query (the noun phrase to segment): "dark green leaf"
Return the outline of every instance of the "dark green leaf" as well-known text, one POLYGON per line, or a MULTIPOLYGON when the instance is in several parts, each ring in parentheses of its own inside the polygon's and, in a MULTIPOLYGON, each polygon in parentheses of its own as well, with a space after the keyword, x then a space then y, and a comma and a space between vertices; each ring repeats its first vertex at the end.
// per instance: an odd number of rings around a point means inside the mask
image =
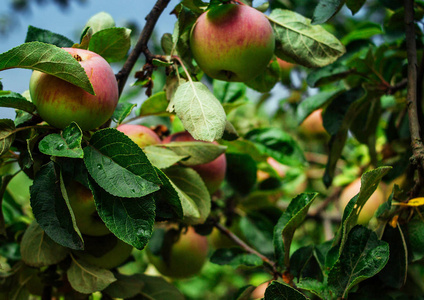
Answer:
POLYGON ((354 15, 361 9, 361 7, 365 4, 366 0, 346 0, 346 4, 349 9, 351 10, 353 16, 354 15))
POLYGON ((162 300, 184 300, 185 298, 177 288, 173 285, 165 280, 164 278, 155 276, 151 276, 140 274, 140 278, 144 281, 144 285, 141 292, 143 299, 162 300))
POLYGON ((166 110, 168 106, 169 103, 167 98, 166 97, 166 93, 163 91, 153 95, 144 101, 141 107, 139 114, 139 116, 160 115, 169 115, 169 114, 166 110))
POLYGON ((287 133, 277 128, 263 128, 261 129, 253 129, 245 135, 245 139, 252 141, 256 147, 262 153, 272 157, 282 164, 293 166, 301 166, 305 164, 306 160, 300 147, 294 139, 287 133))
POLYGON ((0 156, 8 152, 15 138, 15 125, 13 121, 9 119, 0 119, 0 156))
POLYGON ((73 122, 68 126, 59 134, 51 134, 42 139, 39 144, 39 151, 47 155, 74 158, 82 158, 84 154, 81 147, 82 137, 82 132, 76 123, 73 122))
POLYGON ((311 20, 306 18, 301 15, 289 10, 276 9, 271 12, 269 17, 272 23, 276 37, 276 45, 275 54, 280 58, 284 60, 288 60, 307 67, 322 67, 332 63, 345 53, 346 50, 339 40, 320 26, 315 26, 311 25, 311 20))
POLYGON ((161 170, 157 169, 156 170, 163 184, 158 192, 156 192, 154 196, 156 205, 156 220, 183 219, 183 210, 178 192, 174 188, 169 179, 161 170))
POLYGON ((92 51, 100 55, 104 58, 109 62, 114 62, 122 60, 126 56, 131 45, 131 40, 130 38, 131 30, 126 28, 120 28, 114 27, 101 30, 93 34, 90 40, 88 50, 92 51))
POLYGON ((369 22, 368 22, 361 24, 361 26, 352 31, 341 39, 341 42, 345 45, 347 45, 352 42, 358 40, 365 40, 369 39, 375 35, 382 34, 383 32, 380 24, 373 23, 369 22))
POLYGON ((115 276, 117 280, 109 285, 103 292, 113 298, 121 298, 125 299, 133 297, 140 293, 142 288, 144 287, 143 274, 124 275, 117 272, 115 276))
POLYGON ((161 182, 153 167, 140 147, 135 144, 132 140, 123 133, 113 128, 107 128, 96 132, 92 137, 90 141, 90 146, 84 148, 84 161, 88 171, 95 181, 104 189, 109 193, 115 196, 127 198, 135 197, 136 198, 145 196, 158 190, 158 186, 161 182))
POLYGON ((278 263, 280 266, 284 265, 289 269, 290 263, 290 249, 294 233, 304 220, 307 215, 310 206, 316 198, 317 193, 302 193, 291 200, 289 205, 286 210, 281 216, 274 228, 273 242, 278 263))
POLYGON ((245 286, 240 289, 239 290, 236 295, 236 300, 250 300, 252 292, 256 289, 256 286, 248 285, 249 286, 245 286))
POLYGON ((410 246, 410 249, 412 257, 412 260, 415 261, 421 260, 424 256, 424 222, 419 218, 415 218, 408 222, 407 229, 410 246))
POLYGON ((56 46, 39 42, 29 42, 16 47, 4 53, 0 54, 0 71, 2 70, 14 68, 22 68, 36 70, 52 75, 69 82, 77 86, 94 95, 94 90, 84 69, 74 57, 64 50, 56 46))
POLYGON ((250 156, 246 154, 234 153, 227 153, 226 155, 227 165, 226 178, 229 184, 236 190, 242 194, 245 195, 249 193, 255 185, 257 176, 257 166, 255 161, 250 156))
POLYGON ((27 35, 25 40, 26 44, 28 42, 32 42, 36 41, 54 45, 58 47, 72 47, 74 43, 73 41, 62 35, 43 29, 35 27, 30 25, 28 28, 27 35))
POLYGON ((73 249, 78 250, 83 249, 83 242, 78 234, 74 229, 71 215, 65 201, 62 196, 60 188, 57 183, 60 179, 56 175, 55 167, 53 162, 49 162, 39 170, 30 189, 31 198, 30 199, 32 209, 35 218, 40 226, 52 240, 61 245, 73 249))
POLYGON ((239 247, 234 247, 232 248, 222 248, 215 251, 212 255, 210 259, 211 262, 220 265, 229 265, 236 268, 240 266, 251 267, 257 267, 262 265, 263 263, 262 259, 258 256, 254 254, 247 253, 239 247))
POLYGON ((320 24, 324 23, 334 16, 341 9, 344 4, 346 0, 320 0, 318 4, 315 8, 314 13, 311 24, 314 25, 320 24))
POLYGON ((317 296, 321 299, 327 300, 328 299, 332 299, 332 294, 329 289, 328 287, 329 286, 324 283, 315 279, 307 278, 305 278, 298 282, 296 286, 300 289, 306 291, 307 291, 317 296))
POLYGON ((118 125, 122 123, 124 120, 124 119, 128 117, 131 112, 137 105, 138 104, 126 103, 118 103, 118 104, 112 116, 112 120, 116 122, 118 125))
POLYGON ((217 80, 213 80, 213 92, 215 96, 219 99, 221 103, 232 103, 238 100, 243 99, 244 99, 246 92, 246 85, 242 83, 236 82, 229 82, 217 80))
POLYGON ((274 252, 272 239, 273 235, 273 230, 274 224, 269 220, 268 216, 263 215, 255 212, 252 212, 245 216, 240 219, 240 228, 247 241, 251 245, 261 253, 265 255, 273 255, 274 252))
POLYGON ((126 198, 113 196, 108 193, 92 180, 90 180, 90 188, 94 196, 97 211, 100 217, 112 233, 120 239, 138 249, 143 249, 149 240, 152 234, 155 217, 155 200, 152 194, 143 197, 135 198, 126 198))
POLYGON ((268 287, 265 292, 265 300, 307 300, 308 298, 304 295, 292 287, 286 284, 281 283, 276 281, 273 281, 268 287))
POLYGON ((279 81, 280 77, 280 68, 278 63, 276 60, 267 66, 267 67, 264 72, 263 72, 257 76, 253 79, 245 83, 247 86, 253 89, 262 93, 265 93, 271 91, 271 90, 276 84, 279 81))
POLYGON ((336 81, 338 81, 348 76, 352 72, 347 66, 343 65, 338 62, 329 65, 322 68, 316 69, 309 73, 306 79, 307 84, 311 87, 316 87, 320 86, 336 81))
POLYGON ((0 106, 3 107, 8 107, 25 111, 30 113, 34 112, 36 108, 34 104, 18 93, 5 91, 4 93, 0 94, 0 106))
POLYGON ((328 285, 338 297, 346 298, 349 291, 360 282, 375 275, 381 271, 388 261, 389 257, 389 246, 386 242, 378 240, 377 235, 372 231, 362 226, 356 226, 350 231, 344 248, 338 260, 331 270, 328 276, 328 285))

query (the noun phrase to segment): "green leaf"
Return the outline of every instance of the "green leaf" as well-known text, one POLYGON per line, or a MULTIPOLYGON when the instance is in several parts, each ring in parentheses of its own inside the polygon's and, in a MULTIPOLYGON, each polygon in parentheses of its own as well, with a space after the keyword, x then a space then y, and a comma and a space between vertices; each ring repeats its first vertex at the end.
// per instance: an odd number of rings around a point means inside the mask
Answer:
POLYGON ((141 293, 142 297, 146 299, 159 300, 167 300, 171 299, 174 300, 184 300, 185 298, 181 293, 175 286, 168 282, 162 277, 148 276, 149 275, 139 274, 144 283, 141 293))
POLYGON ((183 210, 179 194, 175 189, 169 178, 160 170, 156 169, 159 176, 163 183, 160 190, 155 193, 156 217, 157 221, 174 219, 183 220, 183 210))
POLYGON ((103 292, 113 298, 121 298, 125 299, 133 297, 140 293, 142 288, 144 287, 143 275, 141 274, 126 275, 119 273, 115 273, 116 281, 110 284, 103 292))
POLYGON ((321 299, 327 300, 328 299, 332 299, 332 294, 329 289, 328 287, 329 286, 324 283, 315 279, 309 278, 305 278, 301 280, 295 285, 300 289, 306 291, 308 291, 321 299))
POLYGON ((337 234, 335 241, 333 244, 334 245, 341 240, 339 249, 339 253, 341 253, 345 245, 346 240, 349 232, 357 223, 357 219, 359 214, 366 202, 369 198, 374 192, 377 188, 383 176, 387 174, 390 171, 391 167, 379 167, 379 168, 369 171, 365 173, 361 176, 361 185, 359 193, 349 201, 343 213, 342 222, 337 234))
POLYGON ((169 115, 169 114, 166 110, 168 106, 169 103, 166 97, 166 92, 162 91, 153 95, 144 101, 141 107, 139 114, 139 116, 160 115, 169 115))
POLYGON ((311 87, 318 87, 335 81, 339 81, 352 73, 352 70, 348 67, 339 63, 338 61, 327 66, 314 70, 308 74, 306 80, 307 84, 311 87))
POLYGON ((275 59, 271 64, 268 65, 264 72, 263 72, 257 76, 253 79, 245 83, 247 86, 259 92, 264 93, 271 91, 272 88, 279 82, 280 76, 280 68, 278 63, 275 59))
POLYGON ((36 41, 54 45, 58 47, 71 47, 74 43, 73 41, 62 35, 52 32, 51 31, 39 28, 29 25, 25 41, 25 43, 32 42, 36 41))
MULTIPOLYGON (((389 259, 387 263, 383 269, 377 276, 387 285, 396 289, 399 289, 405 285, 407 279, 408 273, 408 246, 407 246, 403 230, 399 225, 395 228, 394 228, 387 224, 383 235, 381 240, 387 242, 389 246, 389 251, 390 255, 389 259)), ((407 235, 410 233, 406 231, 407 235)))
POLYGON ((176 114, 181 120, 186 130, 197 140, 209 141, 211 142, 221 138, 224 132, 226 121, 226 114, 221 104, 203 83, 197 82, 186 82, 178 87, 173 97, 172 101, 176 114))
POLYGON ((414 218, 408 222, 407 227, 408 237, 410 245, 410 254, 412 257, 412 261, 416 261, 421 260, 424 256, 424 222, 419 218, 414 218))
POLYGON ((320 24, 324 23, 330 19, 341 9, 344 4, 346 0, 320 0, 318 4, 315 8, 311 24, 314 25, 320 24))
POLYGON ((227 153, 226 156, 227 165, 226 174, 226 179, 231 186, 236 190, 243 195, 248 194, 253 188, 256 182, 257 176, 257 165, 253 158, 247 154, 235 153, 227 153))
POLYGON ((164 169, 169 167, 182 160, 188 158, 188 156, 186 155, 179 155, 173 151, 169 149, 163 148, 159 146, 158 146, 151 145, 144 148, 143 149, 148 158, 153 165, 160 169, 164 169))
POLYGON ((117 125, 121 124, 130 114, 133 109, 137 106, 137 104, 127 103, 118 103, 118 104, 112 116, 112 120, 117 123, 117 125))
POLYGON ((264 215, 257 212, 251 212, 245 216, 240 219, 240 227, 242 234, 246 239, 250 245, 251 245, 261 253, 267 256, 274 254, 273 241, 272 243, 273 235, 273 231, 274 225, 268 217, 264 215))
POLYGON ((245 286, 240 289, 239 290, 236 295, 236 300, 250 300, 252 292, 256 289, 256 286, 248 285, 246 286, 245 286))
POLYGON ((0 71, 13 68, 22 68, 35 70, 43 72, 57 77, 80 87, 91 94, 95 95, 93 88, 85 71, 76 59, 66 51, 56 46, 39 42, 29 42, 16 47, 4 53, 0 54, 0 71))
POLYGON ((39 143, 39 151, 47 155, 57 156, 61 157, 78 158, 83 158, 84 154, 81 147, 82 137, 82 131, 75 122, 73 122, 68 126, 59 134, 52 134, 48 135, 42 139, 39 143))
POLYGON ((18 93, 5 91, 4 93, 0 94, 0 106, 3 107, 8 107, 25 111, 31 113, 35 111, 36 109, 35 105, 24 97, 18 93))
POLYGON ((278 281, 273 281, 268 287, 265 292, 265 300, 304 300, 308 299, 307 297, 292 287, 284 283, 276 282, 278 281))
POLYGON ((102 291, 112 283, 116 281, 116 279, 111 271, 90 265, 83 262, 75 260, 72 256, 72 262, 66 274, 70 284, 73 289, 80 293, 86 294, 90 294, 98 291, 102 291))
POLYGON ((362 226, 356 226, 349 232, 345 246, 338 260, 331 269, 328 276, 328 285, 338 297, 346 298, 349 291, 360 282, 375 275, 381 271, 388 261, 389 257, 389 246, 386 242, 378 240, 377 235, 372 231, 362 226))
POLYGON ((311 96, 303 100, 298 106, 296 110, 296 115, 297 123, 300 125, 311 113, 325 105, 327 103, 331 101, 345 91, 343 88, 327 91, 323 91, 317 94, 311 96))
POLYGON ((99 12, 91 17, 87 22, 83 31, 85 31, 87 27, 91 28, 93 33, 95 33, 104 29, 115 27, 115 22, 113 18, 109 13, 103 12, 99 12))
POLYGON ((177 155, 187 157, 187 158, 180 163, 187 166, 193 166, 210 162, 217 158, 219 156, 224 153, 227 147, 211 143, 199 142, 194 141, 192 142, 173 142, 160 145, 164 147, 171 150, 177 154, 177 155))
POLYGON ((126 198, 145 196, 158 190, 158 186, 161 182, 153 167, 141 148, 136 145, 132 140, 123 133, 113 128, 108 128, 97 131, 92 137, 89 146, 84 148, 84 162, 88 171, 95 181, 106 191, 114 196, 126 198))
POLYGON ((109 62, 114 62, 122 60, 126 56, 131 45, 131 40, 130 38, 131 30, 126 28, 115 28, 110 28, 104 29, 94 33, 90 40, 88 50, 92 51, 100 55, 104 58, 109 62))
POLYGON ((21 241, 20 248, 22 259, 26 264, 32 267, 40 267, 52 265, 56 264, 60 262, 65 259, 69 252, 69 249, 62 246, 56 243, 51 239, 47 236, 43 229, 38 225, 34 220, 26 230, 23 236, 21 241))
POLYGON ((155 218, 155 201, 152 194, 136 198, 125 198, 112 195, 108 193, 92 180, 90 180, 90 188, 94 196, 97 211, 100 217, 112 233, 120 239, 140 250, 144 248, 152 235, 155 218))
POLYGON ((288 269, 290 266, 290 249, 293 237, 296 230, 302 223, 307 215, 309 208, 318 194, 316 193, 302 193, 291 200, 291 201, 285 212, 282 214, 274 228, 274 234, 273 241, 276 255, 279 265, 285 265, 288 269))
POLYGON ((361 9, 361 8, 366 2, 366 0, 346 0, 346 4, 349 9, 351 10, 353 16, 354 15, 361 9))
POLYGON ((347 45, 352 42, 358 40, 365 40, 369 39, 375 35, 383 34, 383 31, 380 24, 379 24, 368 22, 361 24, 361 26, 352 31, 341 39, 341 42, 345 45, 347 45))
POLYGON ((60 188, 57 183, 59 179, 56 175, 55 167, 53 162, 49 162, 40 169, 36 175, 33 184, 30 188, 30 201, 32 210, 35 218, 40 226, 52 240, 61 245, 72 249, 79 250, 83 249, 83 242, 78 234, 74 229, 70 212, 62 196, 60 188))
POLYGON ((272 157, 282 164, 292 166, 303 166, 306 162, 302 150, 295 140, 287 133, 277 128, 263 128, 259 129, 253 129, 245 135, 245 139, 252 141, 259 151, 267 155, 272 157))
POLYGON ((232 103, 238 100, 244 100, 246 93, 246 84, 239 82, 230 82, 218 80, 213 80, 213 93, 221 103, 232 103))
POLYGON ((247 253, 239 247, 234 247, 232 248, 224 248, 218 249, 211 255, 210 261, 215 264, 222 265, 229 265, 235 268, 240 266, 249 267, 257 267, 262 265, 263 263, 262 259, 258 256, 254 254, 247 253))
POLYGON ((0 119, 0 156, 4 154, 9 151, 10 148, 14 141, 15 137, 15 125, 13 121, 9 119, 0 119))
POLYGON ((177 192, 180 199, 183 210, 184 217, 183 221, 188 224, 199 224, 204 223, 209 215, 211 207, 211 200, 210 195, 204 183, 201 178, 197 173, 197 172, 190 168, 181 168, 173 167, 165 170, 164 172, 168 177, 172 185, 177 192))
POLYGON ((279 9, 275 9, 271 13, 269 17, 272 23, 276 37, 276 45, 275 54, 282 59, 286 60, 289 58, 296 63, 308 67, 322 67, 332 63, 345 53, 346 50, 339 40, 320 26, 312 26, 310 20, 292 11, 279 9))

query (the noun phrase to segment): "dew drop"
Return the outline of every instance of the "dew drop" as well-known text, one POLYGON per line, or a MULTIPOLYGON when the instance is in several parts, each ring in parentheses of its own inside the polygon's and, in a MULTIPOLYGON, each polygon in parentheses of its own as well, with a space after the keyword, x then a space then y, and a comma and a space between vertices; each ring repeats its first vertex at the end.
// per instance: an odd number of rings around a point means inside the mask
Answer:
POLYGON ((64 145, 65 144, 61 143, 56 146, 56 150, 62 150, 64 147, 64 145))
POLYGON ((104 169, 102 168, 104 167, 100 164, 97 164, 97 168, 100 170, 104 169))

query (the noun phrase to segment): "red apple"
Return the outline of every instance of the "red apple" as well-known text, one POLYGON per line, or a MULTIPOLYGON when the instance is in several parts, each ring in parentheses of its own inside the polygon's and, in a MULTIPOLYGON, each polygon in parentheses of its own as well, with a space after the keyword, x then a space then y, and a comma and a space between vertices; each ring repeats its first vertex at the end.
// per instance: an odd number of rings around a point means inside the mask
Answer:
POLYGON ((117 83, 112 69, 105 59, 93 52, 86 50, 74 48, 63 48, 77 60, 84 69, 94 89, 95 95, 92 95, 80 88, 72 84, 57 77, 43 73, 35 70, 31 76, 29 89, 32 101, 35 105, 40 116, 48 123, 52 126, 62 129, 69 125, 72 121, 76 122, 83 130, 91 130, 100 126, 108 120, 112 115, 117 105, 119 96, 117 83))
POLYGON ((159 144, 161 143, 161 139, 159 137, 154 131, 149 128, 142 125, 138 125, 122 124, 117 127, 117 129, 125 134, 140 147, 143 147, 151 145, 159 144))
MULTIPOLYGON (((225 154, 222 154, 214 160, 208 163, 194 166, 192 168, 200 175, 204 182, 208 190, 212 195, 218 189, 225 178, 226 168, 226 159, 225 154)), ((196 141, 190 134, 189 132, 185 131, 173 134, 167 137, 163 141, 163 143, 177 142, 190 141, 196 141)), ((214 142, 215 145, 219 143, 214 142)))
POLYGON ((105 235, 110 233, 109 229, 106 226, 99 216, 96 209, 94 201, 94 197, 90 190, 81 184, 76 181, 72 181, 71 183, 66 186, 66 189, 69 200, 70 205, 74 213, 77 226, 82 234, 93 236, 100 236, 105 235))
POLYGON ((291 70, 294 66, 294 64, 288 62, 281 59, 277 57, 277 61, 281 70, 291 70))
POLYGON ((229 4, 223 4, 209 10, 201 15, 193 26, 190 39, 190 45, 193 56, 200 68, 208 75, 213 78, 221 80, 245 82, 254 78, 264 71, 273 55, 275 46, 275 39, 272 27, 266 16, 257 10, 247 5, 229 4))
POLYGON ((146 248, 146 252, 150 262, 154 265, 159 272, 165 276, 176 278, 185 278, 193 276, 199 273, 207 259, 208 251, 208 244, 207 237, 197 234, 193 228, 189 227, 186 232, 182 232, 175 242, 169 241, 164 241, 164 243, 172 249, 166 249, 167 257, 165 258, 159 255, 156 255, 151 252, 149 243, 146 248))
POLYGON ((312 135, 316 135, 327 134, 327 133, 323 125, 322 110, 324 109, 318 109, 314 111, 302 122, 301 126, 300 124, 300 129, 303 133, 312 135))
MULTIPOLYGON (((357 223, 362 225, 366 225, 370 220, 373 216, 376 211, 381 204, 384 203, 385 199, 383 190, 379 186, 367 201, 363 207, 358 217, 357 223)), ((348 203, 355 195, 359 193, 361 185, 361 178, 358 178, 344 188, 340 195, 338 204, 341 211, 344 211, 344 209, 348 203)))

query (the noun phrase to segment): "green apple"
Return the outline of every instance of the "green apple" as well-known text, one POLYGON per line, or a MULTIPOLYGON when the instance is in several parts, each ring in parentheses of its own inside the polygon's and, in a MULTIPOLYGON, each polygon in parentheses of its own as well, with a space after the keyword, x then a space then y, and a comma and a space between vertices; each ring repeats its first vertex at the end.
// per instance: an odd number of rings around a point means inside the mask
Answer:
POLYGON ((95 95, 90 94, 81 88, 59 78, 39 71, 34 71, 31 77, 29 89, 32 101, 36 107, 39 115, 48 123, 52 126, 62 129, 69 125, 72 121, 76 122, 83 130, 92 130, 104 124, 112 115, 117 105, 119 96, 117 82, 113 71, 107 61, 97 54, 93 52, 86 50, 74 48, 62 48, 75 58, 84 69, 94 89, 95 95))
POLYGON ((142 125, 141 125, 122 124, 117 127, 117 129, 125 134, 134 142, 140 147, 143 147, 151 145, 159 144, 161 143, 161 139, 159 137, 154 131, 149 128, 142 125))
POLYGON ((162 275, 174 278, 186 278, 191 277, 199 273, 207 259, 208 251, 208 242, 206 237, 201 235, 197 234, 193 228, 189 227, 186 232, 183 232, 178 235, 173 235, 174 229, 169 229, 165 234, 159 249, 160 249, 159 253, 152 253, 152 243, 149 243, 146 248, 146 253, 149 260, 162 275))
POLYGON ((192 28, 190 39, 190 47, 194 58, 199 66, 205 73, 211 77, 219 80, 245 82, 254 78, 264 71, 272 58, 275 46, 275 38, 272 27, 266 16, 257 10, 247 5, 229 4, 224 4, 212 8, 200 16, 192 28))
MULTIPOLYGON (((373 216, 378 208, 385 200, 384 193, 381 187, 377 187, 377 188, 367 201, 363 207, 358 217, 357 223, 361 225, 367 225, 370 220, 373 216)), ((355 195, 359 193, 361 185, 361 178, 357 178, 347 186, 345 187, 340 195, 338 204, 341 211, 344 211, 344 209, 348 203, 355 195)))
MULTIPOLYGON (((211 194, 218 190, 222 183, 225 178, 226 170, 226 159, 225 154, 222 154, 209 163, 198 165, 192 167, 200 176, 203 180, 210 194, 211 194)), ((197 141, 187 131, 183 131, 171 135, 167 137, 163 140, 163 143, 191 141, 197 141)), ((219 143, 213 142, 217 145, 219 143)))
POLYGON ((73 252, 78 259, 83 261, 94 266, 107 269, 112 269, 117 267, 123 264, 131 255, 133 248, 134 247, 122 241, 112 234, 108 234, 110 235, 96 237, 90 236, 83 236, 84 240, 85 250, 81 251, 75 251, 73 252))
POLYGON ((67 195, 69 199, 69 202, 75 216, 77 226, 82 234, 93 236, 100 236, 105 235, 110 233, 109 229, 106 226, 99 216, 97 212, 94 200, 94 197, 90 190, 78 182, 76 181, 71 181, 66 187, 67 195))

